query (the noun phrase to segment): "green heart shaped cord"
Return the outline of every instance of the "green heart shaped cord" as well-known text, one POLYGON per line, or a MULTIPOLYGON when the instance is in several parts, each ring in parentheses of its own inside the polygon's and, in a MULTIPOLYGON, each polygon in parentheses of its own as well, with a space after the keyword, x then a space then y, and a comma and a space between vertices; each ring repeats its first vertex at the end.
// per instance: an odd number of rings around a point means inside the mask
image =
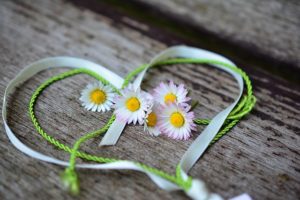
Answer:
MULTIPOLYGON (((237 67, 227 59, 217 54, 204 50, 188 47, 179 46, 169 48, 157 57, 156 61, 149 64, 142 65, 131 72, 123 79, 117 75, 103 67, 94 63, 80 59, 65 57, 50 58, 39 61, 30 65, 17 75, 10 83, 6 89, 4 97, 2 115, 6 132, 13 145, 21 151, 30 156, 40 160, 65 166, 67 167, 61 176, 62 184, 73 194, 79 194, 79 179, 75 168, 108 169, 130 169, 139 171, 146 174, 161 188, 169 191, 182 189, 187 195, 193 199, 208 199, 213 200, 222 199, 219 195, 209 192, 202 181, 191 177, 187 175, 188 170, 194 165, 204 152, 208 146, 212 145, 228 132, 232 128, 246 115, 251 111, 255 104, 256 100, 253 94, 251 82, 248 76, 244 71, 237 67), (206 127, 188 149, 176 167, 176 172, 171 174, 143 163, 138 162, 105 157, 89 154, 79 150, 81 145, 87 140, 98 137, 106 133, 114 123, 118 122, 118 117, 114 113, 103 127, 99 129, 86 134, 78 139, 73 146, 69 146, 61 142, 44 131, 35 114, 35 105, 41 93, 50 85, 61 80, 81 73, 89 75, 97 79, 101 83, 100 87, 111 87, 113 92, 120 96, 123 96, 122 90, 129 87, 135 77, 134 83, 139 87, 148 67, 162 67, 175 64, 204 64, 209 66, 216 67, 229 73, 237 80, 240 90, 238 98, 229 106, 211 119, 193 118, 193 124, 198 125, 207 125, 206 127), (30 78, 40 71, 50 68, 51 67, 72 67, 76 69, 61 73, 47 80, 38 87, 34 92, 30 100, 29 107, 29 114, 34 126, 39 134, 52 145, 70 154, 69 162, 62 161, 53 157, 42 154, 28 147, 18 139, 7 124, 6 114, 7 100, 7 96, 12 93, 17 86, 30 78), (95 164, 75 164, 78 157, 85 160, 95 162, 95 164)), ((176 126, 180 125, 184 122, 178 114, 173 121, 176 126)), ((108 107, 94 107, 86 105, 88 109, 97 110, 104 110, 108 107)), ((97 91, 98 97, 93 98, 100 102, 99 95, 104 95, 97 91)), ((169 95, 167 100, 174 100, 173 96, 169 95)), ((137 104, 134 100, 131 105, 135 108, 137 104)), ((118 130, 121 132, 125 126, 118 130)), ((113 137, 119 137, 119 133, 113 137)), ((138 118, 134 118, 135 123, 138 118)), ((112 139, 116 142, 116 138, 112 139)))

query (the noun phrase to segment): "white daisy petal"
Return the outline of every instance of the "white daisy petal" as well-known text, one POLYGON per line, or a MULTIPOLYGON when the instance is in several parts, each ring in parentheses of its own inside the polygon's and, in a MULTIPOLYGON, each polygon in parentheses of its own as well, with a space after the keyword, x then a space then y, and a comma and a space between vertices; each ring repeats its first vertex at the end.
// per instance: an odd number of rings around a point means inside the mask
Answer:
POLYGON ((97 110, 97 105, 94 105, 91 110, 94 112, 97 110))
POLYGON ((146 114, 144 122, 144 130, 150 134, 152 136, 157 136, 161 134, 161 132, 158 123, 158 116, 160 113, 160 105, 154 103, 150 110, 146 114))
POLYGON ((87 106, 87 110, 91 110, 92 109, 94 105, 92 104, 88 104, 87 106))
POLYGON ((86 110, 91 110, 94 112, 104 112, 108 111, 113 104, 113 101, 115 94, 113 91, 112 87, 108 85, 104 85, 100 82, 97 82, 93 83, 89 83, 86 87, 81 93, 81 97, 79 99, 86 110))
POLYGON ((124 120, 129 124, 131 123, 135 124, 138 122, 139 124, 143 124, 145 116, 152 104, 153 98, 151 95, 138 89, 135 91, 132 85, 127 86, 129 87, 123 89, 120 93, 121 93, 121 95, 114 98, 115 102, 115 112, 114 112, 118 118, 120 118, 124 120))

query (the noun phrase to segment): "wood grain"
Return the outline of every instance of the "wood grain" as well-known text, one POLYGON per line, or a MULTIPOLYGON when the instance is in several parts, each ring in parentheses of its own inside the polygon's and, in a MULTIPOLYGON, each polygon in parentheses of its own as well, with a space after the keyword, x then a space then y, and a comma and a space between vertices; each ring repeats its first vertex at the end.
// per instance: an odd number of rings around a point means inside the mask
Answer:
MULTIPOLYGON (((205 180, 211 189, 227 198, 246 192, 256 199, 298 199, 300 184, 300 158, 299 154, 300 130, 299 118, 300 110, 300 95, 299 86, 277 77, 257 68, 252 68, 245 63, 240 63, 253 80, 254 91, 258 101, 252 113, 241 121, 238 125, 217 143, 211 147, 191 171, 192 176, 205 180)), ((157 53, 166 48, 166 44, 143 34, 125 23, 61 0, 52 1, 3 1, 0 5, 0 58, 1 68, 0 91, 2 97, 6 84, 27 64, 45 57, 60 55, 76 56, 100 63, 122 76, 141 64, 147 62, 157 53)), ((50 134, 71 146, 77 138, 86 133, 102 126, 109 116, 85 111, 81 108, 78 98, 81 90, 93 79, 85 75, 77 75, 50 86, 42 95, 36 105, 37 115, 43 128, 50 134)), ((9 142, 1 128, 0 141, 0 199, 74 199, 60 188, 59 175, 64 168, 31 159, 15 149, 9 142)), ((192 98, 202 102, 195 112, 197 116, 205 118, 214 116, 220 110, 230 104, 238 91, 236 83, 226 74, 206 66, 186 65, 177 65, 150 70, 143 85, 144 89, 150 90, 160 81, 173 78, 176 83, 185 83, 192 92, 192 98)), ((99 139, 88 141, 83 145, 82 150, 98 155, 141 161, 172 173, 176 164, 191 142, 174 141, 163 137, 154 138, 144 134, 141 127, 128 126, 116 147, 98 148, 99 139)), ((81 181, 81 194, 76 199, 187 199, 182 192, 168 193, 159 189, 144 175, 130 171, 104 171, 78 170, 81 181)), ((36 132, 28 117, 27 108, 30 96, 40 83, 52 76, 67 69, 45 70, 33 79, 25 83, 11 96, 8 113, 9 123, 21 140, 34 149, 62 159, 68 159, 68 154, 58 150, 43 140, 36 132)), ((145 29, 152 29, 145 24, 140 25, 145 29)), ((199 134, 195 133, 192 140, 199 134)), ((199 131, 205 128, 199 126, 199 131)))
POLYGON ((299 1, 293 0, 271 0, 267 1, 253 0, 249 1, 245 0, 231 0, 227 1, 217 0, 213 1, 207 0, 193 0, 189 1, 181 0, 167 0, 163 1, 157 0, 137 0, 134 2, 138 2, 148 5, 154 9, 166 14, 175 16, 185 22, 185 27, 194 26, 204 29, 221 37, 243 46, 254 51, 258 51, 266 56, 272 57, 278 60, 283 60, 288 62, 295 63, 298 68, 300 68, 300 5, 299 1))

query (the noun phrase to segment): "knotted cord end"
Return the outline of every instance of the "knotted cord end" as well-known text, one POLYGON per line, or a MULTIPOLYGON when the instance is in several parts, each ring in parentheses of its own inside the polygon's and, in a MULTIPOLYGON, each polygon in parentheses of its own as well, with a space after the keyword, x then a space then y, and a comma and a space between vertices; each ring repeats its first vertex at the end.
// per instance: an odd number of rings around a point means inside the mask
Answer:
POLYGON ((77 174, 74 169, 67 168, 61 175, 61 181, 63 185, 64 189, 70 191, 71 194, 75 195, 79 194, 79 183, 77 174))

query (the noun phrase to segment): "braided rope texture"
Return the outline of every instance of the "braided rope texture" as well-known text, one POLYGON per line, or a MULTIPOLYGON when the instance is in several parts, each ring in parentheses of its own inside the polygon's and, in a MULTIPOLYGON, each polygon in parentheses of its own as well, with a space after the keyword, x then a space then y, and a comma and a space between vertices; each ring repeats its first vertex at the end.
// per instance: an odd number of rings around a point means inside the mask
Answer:
MULTIPOLYGON (((104 84, 112 86, 116 93, 120 94, 120 91, 112 85, 103 77, 93 72, 86 69, 74 69, 55 76, 47 80, 38 87, 34 92, 30 100, 29 107, 29 114, 35 128, 40 135, 51 144, 64 151, 70 153, 70 165, 64 172, 61 177, 64 184, 70 191, 71 193, 76 194, 79 192, 79 183, 75 170, 76 158, 78 157, 90 161, 101 163, 109 163, 119 161, 118 159, 103 157, 89 154, 78 150, 81 144, 90 139, 98 136, 106 132, 115 119, 115 115, 112 115, 106 124, 100 129, 86 134, 78 139, 72 147, 62 143, 45 132, 39 123, 35 115, 34 108, 38 98, 44 89, 53 83, 66 78, 72 76, 82 73, 90 75, 100 81, 104 84)), ((234 71, 238 73, 242 76, 245 83, 245 91, 243 96, 236 106, 227 118, 221 129, 209 145, 211 145, 218 141, 223 136, 227 133, 246 115, 251 111, 255 104, 256 100, 255 96, 253 95, 251 82, 247 74, 241 69, 226 63, 213 60, 201 59, 193 59, 179 58, 177 59, 171 59, 157 63, 152 67, 158 67, 177 64, 200 64, 217 65, 234 71)), ((192 179, 190 176, 186 181, 181 176, 180 169, 180 165, 177 165, 176 171, 176 175, 172 175, 158 169, 139 162, 134 162, 147 171, 170 181, 187 191, 191 187, 192 179)), ((148 65, 144 64, 134 70, 127 75, 124 81, 122 88, 126 87, 136 75, 148 67, 148 65)), ((195 119, 194 123, 198 125, 208 125, 211 121, 208 119, 195 119)))

